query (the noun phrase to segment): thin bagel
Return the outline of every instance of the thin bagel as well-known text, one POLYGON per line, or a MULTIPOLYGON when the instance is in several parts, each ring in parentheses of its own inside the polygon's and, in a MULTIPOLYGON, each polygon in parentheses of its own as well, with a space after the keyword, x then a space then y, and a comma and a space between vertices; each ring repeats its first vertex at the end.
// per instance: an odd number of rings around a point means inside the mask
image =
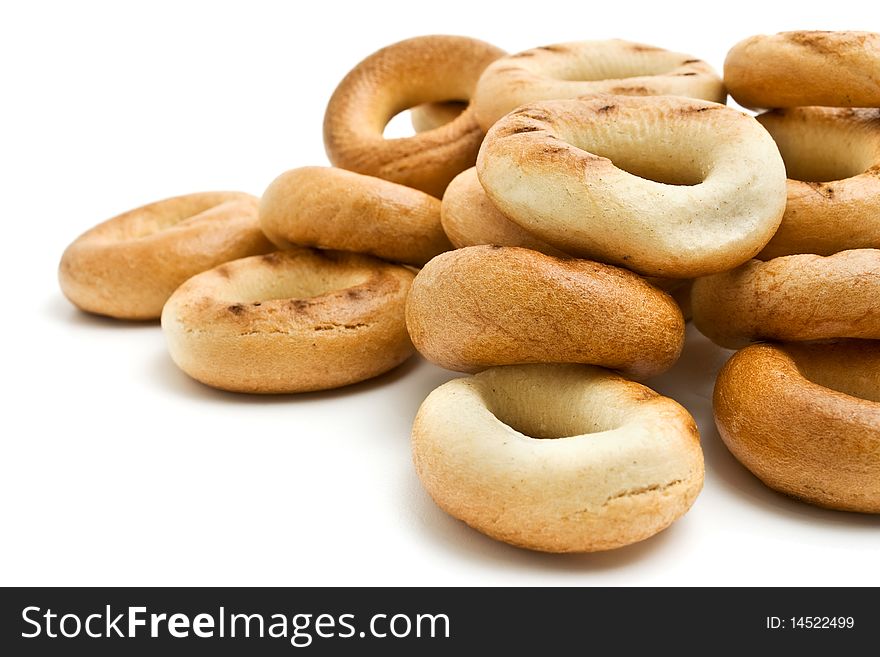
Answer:
POLYGON ((670 297, 629 271, 588 261, 556 258, 526 249, 511 247, 475 246, 448 252, 432 260, 417 274, 406 305, 407 324, 413 343, 426 359, 448 369, 471 372, 498 365, 533 363, 586 363, 616 369, 634 377, 648 377, 668 369, 678 358, 683 344, 684 324, 680 309, 670 297))
POLYGON ((880 248, 880 109, 852 109, 806 107, 771 111, 756 117, 774 138, 786 163, 788 195, 786 210, 778 231, 757 257, 764 260, 784 255, 807 253, 826 255, 849 249, 880 248))
POLYGON ((410 113, 412 126, 416 133, 426 132, 442 126, 450 122, 459 116, 466 108, 468 103, 463 101, 447 101, 449 102, 425 103, 411 108, 410 113))
POLYGON ((434 390, 420 407, 412 431, 413 458, 418 475, 430 495, 444 511, 493 538, 525 548, 551 552, 588 552, 612 549, 646 539, 670 525, 690 508, 702 487, 704 467, 697 428, 691 416, 679 404, 643 386, 596 367, 568 365, 530 365, 493 368, 471 377, 455 379, 434 390))
POLYGON ((478 155, 477 172, 486 193, 503 214, 551 245, 573 255, 620 265, 649 276, 688 278, 730 269, 756 255, 772 237, 782 219, 786 197, 785 167, 774 141, 753 117, 719 104, 676 97, 605 96, 586 99, 547 101, 519 108, 495 124, 489 132, 478 155))
POLYGON ((264 192, 260 205, 260 224, 263 231, 275 245, 283 249, 296 245, 309 246, 371 254, 384 259, 420 266, 438 254, 453 248, 442 229, 440 218, 440 201, 420 191, 373 177, 331 167, 304 167, 286 172, 274 180, 264 192))
POLYGON ((714 392, 714 413, 720 435, 734 456, 769 487, 816 505, 841 510, 880 513, 880 344, 868 340, 818 345, 785 345, 759 344, 748 347, 735 354, 719 373, 714 392))
POLYGON ((226 390, 255 393, 289 393, 329 389, 355 383, 382 374, 403 362, 413 352, 404 321, 404 303, 414 274, 406 267, 351 253, 299 248, 236 260, 191 278, 174 293, 163 309, 162 324, 172 359, 184 372, 202 383, 226 390))
POLYGON ((257 198, 238 192, 205 192, 170 198, 140 207, 105 221, 84 233, 68 246, 61 258, 58 275, 62 291, 73 304, 85 311, 122 319, 145 320, 158 318, 166 301, 178 286, 192 276, 230 260, 271 251, 273 247, 260 230, 257 214, 257 198))
POLYGON ((382 133, 389 120, 403 110, 423 103, 470 99, 479 76, 488 64, 505 53, 484 41, 459 36, 425 36, 405 40, 381 49, 358 64, 339 84, 329 102, 324 119, 324 143, 330 162, 336 166, 416 188, 439 198, 451 179, 461 171, 473 165, 483 136, 470 106, 449 123, 435 129, 410 137, 386 140, 382 133))
POLYGON ((614 39, 615 40, 571 42, 536 48, 498 59, 486 68, 478 83, 473 102, 479 124, 485 132, 503 116, 520 105, 545 100, 567 99, 599 94, 611 94, 645 96, 650 95, 677 95, 724 103, 727 97, 722 81, 715 71, 705 62, 686 55, 643 44, 614 39))
POLYGON ((786 256, 763 262, 754 260, 734 270, 695 280, 692 291, 692 307, 694 323, 699 330, 717 344, 729 348, 739 348, 758 340, 803 341, 848 338, 880 339, 880 313, 877 308, 880 297, 880 249, 861 249, 841 252, 832 256, 800 255, 786 256))
POLYGON ((724 81, 731 96, 742 106, 755 108, 777 108, 805 106, 852 107, 880 107, 880 33, 852 31, 793 31, 770 35, 756 35, 740 41, 729 51, 724 64, 724 81))

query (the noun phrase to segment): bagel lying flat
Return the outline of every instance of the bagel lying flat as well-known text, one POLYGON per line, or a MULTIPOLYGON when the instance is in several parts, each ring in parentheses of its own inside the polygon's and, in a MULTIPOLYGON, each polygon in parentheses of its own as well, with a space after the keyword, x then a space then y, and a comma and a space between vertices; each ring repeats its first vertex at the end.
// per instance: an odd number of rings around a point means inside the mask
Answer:
POLYGON ((443 510, 495 539, 526 548, 551 552, 589 552, 620 547, 652 536, 683 515, 693 503, 703 484, 703 459, 696 426, 689 413, 676 402, 601 368, 570 365, 528 365, 492 368, 472 377, 455 379, 434 390, 420 407, 412 431, 413 456, 417 473, 430 495, 443 510))
POLYGON ((773 140, 753 117, 719 104, 676 97, 603 96, 587 99, 547 101, 521 107, 497 122, 488 133, 479 153, 476 172, 488 196, 503 214, 545 242, 572 255, 620 265, 649 276, 688 278, 731 269, 757 254, 773 236, 781 220, 786 203, 786 179, 783 161, 773 140))

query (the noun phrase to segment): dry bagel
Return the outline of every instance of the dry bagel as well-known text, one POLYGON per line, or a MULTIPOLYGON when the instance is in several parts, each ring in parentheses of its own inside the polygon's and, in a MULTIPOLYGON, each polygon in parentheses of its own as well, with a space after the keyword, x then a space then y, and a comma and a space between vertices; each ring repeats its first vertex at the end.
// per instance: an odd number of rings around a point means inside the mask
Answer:
POLYGON ((271 241, 282 249, 295 245, 309 246, 371 254, 384 259, 420 266, 438 254, 452 248, 440 224, 440 201, 423 192, 377 178, 331 167, 304 167, 285 172, 273 181, 263 195, 260 205, 260 226, 271 241))
POLYGON ((60 261, 59 280, 62 291, 73 304, 85 311, 123 319, 145 320, 158 318, 165 302, 178 286, 193 275, 233 259, 269 252, 274 248, 260 230, 257 214, 257 198, 238 192, 205 192, 170 198, 140 207, 103 222, 83 234, 67 247, 60 261))
POLYGON ((489 536, 524 548, 552 552, 587 552, 612 549, 646 539, 670 525, 690 508, 702 487, 704 467, 697 428, 691 416, 678 403, 632 381, 597 367, 570 365, 524 365, 493 368, 471 377, 455 379, 433 391, 419 409, 412 432, 413 457, 418 475, 430 495, 443 510, 489 536))
POLYGON ((426 103, 416 106, 410 110, 412 126, 416 133, 426 132, 442 126, 450 122, 459 116, 466 108, 468 103, 463 101, 447 101, 449 102, 426 103))
POLYGON ((739 348, 754 340, 804 341, 843 338, 880 339, 880 313, 877 308, 880 297, 880 249, 861 249, 841 252, 832 256, 800 255, 785 256, 764 262, 754 260, 734 270, 695 280, 692 291, 692 307, 694 323, 699 330, 717 344, 729 348, 739 348))
POLYGON ((486 193, 502 213, 539 238, 570 254, 620 265, 649 276, 688 278, 730 269, 756 255, 770 239, 781 221, 786 199, 785 167, 774 141, 754 118, 731 108, 710 102, 666 96, 606 96, 586 99, 547 101, 521 107, 493 125, 478 155, 477 172, 486 193))
POLYGON ((880 110, 805 107, 771 111, 758 116, 758 120, 774 138, 785 162, 788 176, 788 198, 784 217, 777 232, 757 258, 764 260, 784 255, 807 253, 826 255, 849 249, 880 248, 880 110))
POLYGON ((880 513, 880 342, 854 341, 834 344, 796 345, 757 344, 736 353, 719 373, 714 392, 714 413, 720 435, 734 456, 769 487, 816 505, 843 510, 880 513))
POLYGON ((471 372, 498 365, 533 363, 580 363, 602 365, 635 377, 647 377, 668 369, 679 357, 684 337, 684 322, 679 308, 669 296, 629 271, 588 261, 556 258, 526 249, 511 247, 475 246, 448 252, 432 260, 417 275, 406 303, 407 326, 414 344, 426 359, 448 369, 471 372))
POLYGON ((488 66, 478 82, 473 101, 479 124, 485 132, 504 115, 521 105, 537 101, 575 98, 594 94, 647 95, 677 95, 724 103, 727 97, 721 79, 707 63, 685 54, 672 52, 652 46, 615 39, 616 40, 572 42, 537 48, 501 58, 488 66))
POLYGON ((404 304, 414 274, 404 266, 390 264, 368 256, 342 252, 298 248, 233 261, 189 279, 170 297, 162 313, 162 325, 172 359, 184 372, 207 385, 233 391, 259 393, 283 393, 322 390, 355 383, 382 374, 403 362, 413 352, 404 321, 404 304))
POLYGON ((473 165, 483 136, 470 106, 448 124, 411 137, 385 140, 382 132, 390 119, 403 110, 423 103, 469 100, 480 74, 488 64, 504 54, 501 50, 479 40, 454 36, 425 36, 405 40, 381 49, 358 64, 339 84, 329 102, 324 119, 324 143, 330 162, 336 166, 416 188, 439 198, 450 180, 461 171, 473 165))
POLYGON ((731 96, 742 106, 757 108, 773 108, 807 106, 852 107, 880 107, 880 33, 852 31, 793 31, 770 35, 752 36, 738 43, 729 51, 724 64, 724 81, 731 96))

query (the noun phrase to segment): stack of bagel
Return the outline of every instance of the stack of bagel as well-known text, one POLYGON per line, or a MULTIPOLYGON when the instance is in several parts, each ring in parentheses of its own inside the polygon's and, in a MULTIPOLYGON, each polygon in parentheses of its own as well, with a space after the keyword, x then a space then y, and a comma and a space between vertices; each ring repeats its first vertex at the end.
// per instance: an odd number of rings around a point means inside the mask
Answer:
MULTIPOLYGON (((796 108, 754 116, 726 106, 727 86, 744 105, 788 108, 795 99, 765 71, 748 67, 754 53, 731 51, 723 81, 708 64, 689 55, 620 40, 562 43, 509 55, 488 43, 464 37, 430 36, 403 40, 365 58, 341 81, 328 104, 323 129, 330 167, 304 167, 282 173, 258 199, 240 192, 202 193, 160 201, 113 218, 82 235, 63 254, 60 270, 61 289, 80 309, 123 319, 160 319, 173 361, 189 375, 213 387, 245 393, 293 393, 334 388, 378 376, 416 352, 437 365, 467 374, 432 391, 419 410, 412 431, 413 457, 421 482, 442 509, 494 538, 539 551, 582 552, 616 548, 653 536, 688 511, 702 488, 704 469, 697 426, 686 409, 639 382, 668 370, 682 354, 687 318, 719 345, 737 348, 752 340, 836 341, 832 344, 764 344, 748 347, 733 358, 719 376, 715 402, 719 431, 736 456, 771 486, 828 507, 880 511, 880 349, 863 339, 879 339, 880 118, 876 110, 796 108), (392 117, 410 107, 416 135, 387 140, 382 132, 392 117), (813 180, 859 169, 855 184, 813 180), (819 398, 816 423, 794 425, 819 398)), ((826 84, 802 85, 807 104, 880 105, 865 78, 851 71, 850 86, 829 97, 826 84)), ((818 53, 858 37, 880 59, 877 35, 828 32, 818 53)), ((800 59, 794 54, 777 65, 789 77, 800 59)), ((823 75, 855 65, 826 61, 823 75)))

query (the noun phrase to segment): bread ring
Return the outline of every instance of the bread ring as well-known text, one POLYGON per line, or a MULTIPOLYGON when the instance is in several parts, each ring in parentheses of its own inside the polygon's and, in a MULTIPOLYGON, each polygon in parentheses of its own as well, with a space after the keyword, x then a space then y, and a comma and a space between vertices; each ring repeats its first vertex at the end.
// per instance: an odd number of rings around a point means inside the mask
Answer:
POLYGON ((614 40, 572 42, 537 48, 501 58, 488 66, 480 78, 474 96, 473 103, 480 126, 485 132, 504 115, 521 105, 544 100, 567 99, 597 94, 645 95, 678 95, 725 103, 726 95, 721 79, 707 63, 684 54, 672 52, 656 47, 616 39, 614 40))
POLYGON ((635 377, 648 377, 668 369, 678 359, 684 340, 684 321, 673 299, 629 271, 588 261, 556 258, 526 249, 511 247, 475 246, 441 254, 426 265, 415 278, 407 303, 407 326, 414 344, 426 359, 448 369, 472 372, 496 365, 565 362, 593 364, 616 369, 635 377))
POLYGON ((880 249, 862 249, 841 252, 832 256, 800 255, 786 256, 763 262, 754 260, 734 270, 695 280, 692 291, 692 306, 694 323, 699 330, 717 344, 729 348, 740 348, 754 340, 805 341, 839 338, 857 338, 880 339, 880 249))
POLYGON ((569 365, 528 365, 493 368, 471 377, 455 379, 434 390, 420 407, 411 434, 416 471, 429 494, 444 511, 491 537, 521 547, 550 552, 588 552, 612 549, 643 540, 669 526, 690 508, 702 487, 704 468, 697 427, 689 413, 677 403, 645 387, 597 367, 569 365))
POLYGON ((826 255, 849 249, 880 248, 880 110, 807 107, 777 110, 756 117, 774 138, 786 163, 788 196, 785 214, 777 232, 757 258, 764 260, 784 255, 807 253, 826 255))
POLYGON ((264 193, 260 205, 260 226, 271 241, 282 249, 300 245, 365 253, 389 260, 420 266, 438 254, 452 248, 440 224, 440 201, 420 191, 380 179, 336 168, 320 167, 304 167, 285 172, 273 181, 264 193))
POLYGON ((714 413, 720 435, 734 456, 769 487, 813 504, 834 509, 880 514, 880 344, 868 340, 819 345, 753 345, 736 353, 719 373, 714 392, 714 413))
POLYGON ((412 126, 416 133, 426 132, 442 126, 450 122, 459 116, 466 108, 469 103, 462 101, 449 101, 447 102, 425 103, 412 108, 410 111, 412 126))
POLYGON ((785 167, 774 141, 753 117, 719 104, 675 97, 604 96, 587 99, 548 101, 518 108, 494 125, 484 141, 476 164, 479 179, 492 202, 509 218, 553 246, 574 255, 623 266, 645 275, 684 279, 730 269, 756 255, 776 231, 784 211, 786 196, 785 167))
POLYGON ((193 275, 232 259, 268 252, 274 248, 260 230, 257 215, 257 198, 238 192, 205 192, 170 198, 140 207, 105 221, 84 233, 68 246, 61 258, 58 275, 62 291, 73 304, 85 311, 122 319, 145 320, 158 318, 165 302, 178 286, 193 275))
POLYGON ((729 51, 724 64, 724 81, 732 97, 742 106, 755 108, 774 108, 804 106, 855 107, 880 107, 880 34, 854 31, 793 31, 770 35, 756 35, 740 41, 729 51))
POLYGON ((405 298, 414 274, 406 267, 351 253, 296 248, 291 250, 236 260, 191 278, 172 295, 162 312, 162 325, 172 359, 186 374, 210 386, 232 391, 258 393, 288 393, 329 389, 357 382, 382 374, 403 362, 413 353, 404 322, 405 298))
POLYGON ((403 110, 423 103, 456 100, 469 100, 480 74, 486 66, 505 53, 490 44, 470 38, 453 36, 425 36, 405 40, 379 50, 358 64, 338 85, 327 107, 324 120, 324 142, 328 157, 335 166, 378 177, 421 190, 439 198, 449 182, 457 173, 473 165, 483 136, 470 107, 447 125, 410 137, 386 140, 382 133, 389 120, 403 110))

